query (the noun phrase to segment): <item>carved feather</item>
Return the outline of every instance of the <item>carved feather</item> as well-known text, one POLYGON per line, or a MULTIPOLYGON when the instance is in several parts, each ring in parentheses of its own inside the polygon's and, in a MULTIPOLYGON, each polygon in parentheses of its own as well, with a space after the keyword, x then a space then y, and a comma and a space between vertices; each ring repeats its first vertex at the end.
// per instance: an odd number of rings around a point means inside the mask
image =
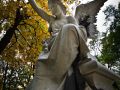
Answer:
POLYGON ((86 4, 82 4, 78 6, 77 6, 75 14, 75 18, 77 19, 78 23, 84 25, 86 27, 88 35, 89 38, 93 38, 98 31, 96 30, 96 26, 94 24, 96 21, 96 16, 100 9, 104 4, 107 0, 97 0, 90 2, 86 4))

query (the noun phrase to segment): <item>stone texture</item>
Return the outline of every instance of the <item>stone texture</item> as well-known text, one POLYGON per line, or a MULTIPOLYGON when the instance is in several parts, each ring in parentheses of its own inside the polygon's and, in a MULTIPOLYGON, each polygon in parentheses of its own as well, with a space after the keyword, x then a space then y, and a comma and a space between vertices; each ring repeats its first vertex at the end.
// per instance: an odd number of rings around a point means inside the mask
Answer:
MULTIPOLYGON (((85 62, 79 65, 81 66, 78 68, 80 68, 80 72, 85 76, 85 79, 86 77, 88 81, 91 85, 95 85, 98 89, 102 88, 100 89, 107 90, 114 90, 112 85, 114 81, 119 80, 120 80, 120 76, 116 74, 112 71, 111 71, 108 69, 103 65, 97 61, 92 59, 89 61, 85 62)), ((89 86, 87 84, 86 90, 91 90, 89 86)))

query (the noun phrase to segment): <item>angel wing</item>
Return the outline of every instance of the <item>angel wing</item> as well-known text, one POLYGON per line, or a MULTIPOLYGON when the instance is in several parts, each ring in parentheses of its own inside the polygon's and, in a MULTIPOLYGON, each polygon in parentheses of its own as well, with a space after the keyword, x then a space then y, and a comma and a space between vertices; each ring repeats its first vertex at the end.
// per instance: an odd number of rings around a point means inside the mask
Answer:
POLYGON ((78 6, 77 6, 75 14, 75 17, 79 24, 84 25, 87 29, 88 37, 91 38, 95 37, 95 34, 99 32, 96 30, 96 26, 94 24, 96 21, 96 16, 100 9, 104 4, 107 0, 95 0, 86 4, 82 4, 78 6))

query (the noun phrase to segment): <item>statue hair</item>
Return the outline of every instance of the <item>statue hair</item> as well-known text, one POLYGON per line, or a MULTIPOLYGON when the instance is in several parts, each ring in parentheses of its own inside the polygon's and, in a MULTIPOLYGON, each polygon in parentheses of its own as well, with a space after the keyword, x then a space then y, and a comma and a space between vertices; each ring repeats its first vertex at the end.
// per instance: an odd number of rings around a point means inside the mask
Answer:
POLYGON ((64 4, 59 0, 48 0, 48 4, 56 4, 60 6, 64 14, 66 14, 66 8, 64 4))

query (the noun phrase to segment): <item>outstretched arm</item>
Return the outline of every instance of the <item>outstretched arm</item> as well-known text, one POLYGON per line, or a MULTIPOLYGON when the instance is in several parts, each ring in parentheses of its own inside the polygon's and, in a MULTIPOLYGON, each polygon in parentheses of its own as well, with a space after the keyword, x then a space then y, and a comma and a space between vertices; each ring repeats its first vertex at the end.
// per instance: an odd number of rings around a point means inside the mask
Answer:
POLYGON ((52 17, 45 12, 45 11, 40 8, 39 7, 36 3, 35 0, 28 0, 32 7, 38 14, 40 16, 45 20, 49 22, 50 21, 50 17, 52 17))

